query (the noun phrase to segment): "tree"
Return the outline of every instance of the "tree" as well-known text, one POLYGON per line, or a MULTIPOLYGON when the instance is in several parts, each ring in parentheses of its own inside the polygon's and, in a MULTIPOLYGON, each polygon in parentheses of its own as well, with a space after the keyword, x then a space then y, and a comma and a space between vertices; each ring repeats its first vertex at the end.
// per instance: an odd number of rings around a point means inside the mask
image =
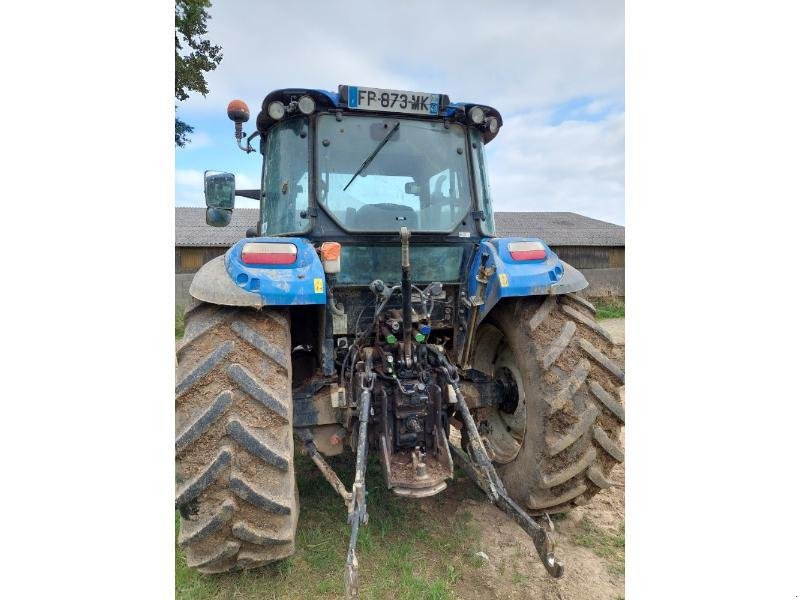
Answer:
MULTIPOLYGON (((204 37, 207 33, 206 21, 210 18, 207 10, 211 5, 211 0, 176 0, 175 9, 175 98, 179 101, 185 101, 191 92, 197 92, 206 97, 208 90, 204 74, 215 69, 222 60, 221 46, 214 45, 204 37)), ((175 121, 175 144, 181 148, 190 141, 188 136, 194 129, 176 116, 175 121)))

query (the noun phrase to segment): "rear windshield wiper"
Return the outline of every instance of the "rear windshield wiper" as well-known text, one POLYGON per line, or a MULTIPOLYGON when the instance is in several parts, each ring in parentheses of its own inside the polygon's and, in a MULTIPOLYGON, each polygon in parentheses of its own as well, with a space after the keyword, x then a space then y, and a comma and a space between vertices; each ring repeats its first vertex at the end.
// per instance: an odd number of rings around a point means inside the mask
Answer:
POLYGON ((372 161, 378 153, 385 145, 394 132, 399 129, 400 122, 398 121, 364 161, 345 186, 342 191, 346 191, 349 186, 355 179, 372 161))

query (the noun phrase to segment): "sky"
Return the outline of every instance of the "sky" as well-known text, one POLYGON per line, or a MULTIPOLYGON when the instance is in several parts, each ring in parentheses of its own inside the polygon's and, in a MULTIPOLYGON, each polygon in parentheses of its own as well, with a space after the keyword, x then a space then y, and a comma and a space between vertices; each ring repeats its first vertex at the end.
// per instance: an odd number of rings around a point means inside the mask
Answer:
MULTIPOLYGON (((196 94, 178 105, 178 115, 195 128, 190 145, 176 149, 176 206, 203 206, 203 171, 207 169, 234 172, 238 188, 257 188, 261 170, 260 153, 246 154, 236 148, 233 123, 226 118, 226 105, 233 98, 242 98, 250 107, 251 119, 243 128, 251 134, 264 96, 275 88, 300 87, 334 90, 344 84, 449 94, 451 101, 483 103, 500 110, 505 124, 487 149, 493 203, 495 211, 569 211, 624 225, 624 4, 622 0, 466 2, 358 0, 342 3, 295 1, 213 0, 207 36, 224 51, 220 66, 206 76, 210 92, 206 97, 196 94)), ((258 202, 237 197, 237 206, 256 207, 258 202)))

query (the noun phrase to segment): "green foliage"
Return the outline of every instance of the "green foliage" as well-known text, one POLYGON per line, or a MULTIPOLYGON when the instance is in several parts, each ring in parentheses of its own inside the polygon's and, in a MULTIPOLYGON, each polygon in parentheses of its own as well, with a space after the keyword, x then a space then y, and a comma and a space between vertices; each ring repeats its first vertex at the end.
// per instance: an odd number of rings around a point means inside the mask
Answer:
POLYGON ((188 134, 193 132, 194 128, 180 119, 176 117, 175 122, 175 142, 177 146, 183 147, 190 141, 188 134))
POLYGON ((592 299, 597 311, 596 316, 597 320, 616 318, 624 318, 625 314, 625 302, 624 298, 612 297, 606 297, 602 298, 592 299))
POLYGON ((175 339, 177 340, 183 337, 184 333, 185 325, 184 309, 182 307, 176 306, 175 311, 175 339))
MULTIPOLYGON (((211 0, 176 0, 175 7, 175 98, 180 101, 186 100, 192 91, 207 96, 208 90, 205 74, 215 69, 222 61, 222 50, 220 46, 214 45, 206 38, 207 28, 206 22, 210 17, 207 10, 211 5, 211 0)), ((175 128, 175 144, 182 148, 189 140, 187 136, 192 131, 191 127, 176 117, 175 128)))

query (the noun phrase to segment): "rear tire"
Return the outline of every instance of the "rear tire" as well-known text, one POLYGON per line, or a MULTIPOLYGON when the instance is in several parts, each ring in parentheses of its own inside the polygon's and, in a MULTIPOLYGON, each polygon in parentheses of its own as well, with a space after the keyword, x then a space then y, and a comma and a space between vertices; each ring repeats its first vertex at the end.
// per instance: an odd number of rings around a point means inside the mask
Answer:
POLYGON ((508 300, 497 306, 478 330, 474 367, 488 374, 511 373, 519 390, 519 402, 514 413, 493 408, 484 427, 487 445, 493 452, 499 473, 511 496, 535 514, 560 512, 585 503, 599 491, 612 485, 611 470, 624 459, 621 441, 624 413, 621 393, 624 380, 622 349, 614 346, 610 335, 594 321, 594 308, 589 302, 572 294, 561 296, 536 297, 508 300))
POLYGON ((176 505, 181 514, 179 544, 185 548, 187 565, 203 573, 214 573, 258 567, 293 554, 296 527, 299 510, 294 477, 291 384, 291 348, 288 313, 282 311, 224 307, 198 303, 187 310, 185 334, 177 347, 176 400, 176 505))

